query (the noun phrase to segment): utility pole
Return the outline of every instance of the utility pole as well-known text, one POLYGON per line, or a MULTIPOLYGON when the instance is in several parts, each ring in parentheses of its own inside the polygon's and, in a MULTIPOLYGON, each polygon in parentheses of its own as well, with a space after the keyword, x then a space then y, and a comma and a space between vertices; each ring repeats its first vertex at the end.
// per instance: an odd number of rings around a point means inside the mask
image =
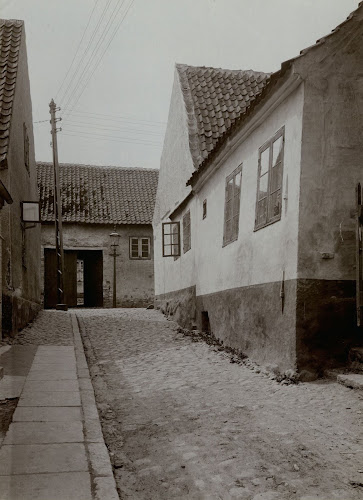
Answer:
POLYGON ((61 118, 56 118, 56 111, 60 110, 52 99, 49 105, 51 117, 50 123, 51 123, 52 146, 53 154, 54 182, 54 205, 55 227, 56 249, 57 277, 57 302, 56 309, 61 310, 67 310, 68 306, 64 302, 64 261, 63 244, 62 221, 62 206, 60 190, 59 165, 58 162, 57 136, 57 132, 62 130, 56 128, 56 122, 61 121, 61 118))

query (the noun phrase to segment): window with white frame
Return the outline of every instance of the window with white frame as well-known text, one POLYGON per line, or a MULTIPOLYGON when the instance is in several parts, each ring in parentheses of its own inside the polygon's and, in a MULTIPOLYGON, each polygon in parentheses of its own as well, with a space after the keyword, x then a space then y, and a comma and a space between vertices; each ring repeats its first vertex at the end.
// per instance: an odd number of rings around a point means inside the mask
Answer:
POLYGON ((224 230, 223 245, 226 245, 238 239, 239 222, 240 202, 242 171, 242 163, 226 178, 225 197, 224 226, 224 230))
POLYGON ((258 181, 256 206, 255 229, 256 230, 275 222, 281 219, 282 205, 282 189, 283 167, 284 143, 284 126, 276 134, 259 149, 258 172, 258 181))
POLYGON ((150 248, 150 238, 146 237, 130 237, 130 259, 151 259, 150 248))

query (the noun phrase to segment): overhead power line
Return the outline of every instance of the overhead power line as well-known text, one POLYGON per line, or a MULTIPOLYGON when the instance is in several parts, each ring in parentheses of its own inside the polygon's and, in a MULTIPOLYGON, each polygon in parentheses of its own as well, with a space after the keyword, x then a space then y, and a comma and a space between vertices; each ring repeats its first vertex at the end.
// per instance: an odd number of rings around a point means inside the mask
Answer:
MULTIPOLYGON (((105 37, 110 29, 110 21, 112 25, 115 18, 118 14, 123 5, 125 0, 121 0, 123 1, 119 7, 117 0, 113 10, 109 16, 106 24, 103 28, 101 33, 99 37, 95 42, 95 44, 92 50, 91 44, 89 44, 89 51, 93 51, 87 56, 88 59, 84 66, 83 70, 74 86, 73 91, 69 96, 64 106, 65 111, 72 100, 73 96, 81 84, 84 77, 91 66, 94 60, 93 56, 96 55, 100 48, 105 37), (117 9, 117 13, 115 13, 117 9)), ((112 0, 108 0, 107 10, 112 0)), ((91 42, 94 40, 92 38, 91 42)))
POLYGON ((127 132, 135 134, 142 134, 149 135, 162 138, 163 134, 160 132, 154 131, 152 130, 138 129, 130 127, 123 128, 117 127, 104 126, 85 122, 81 122, 72 120, 67 120, 66 123, 73 127, 77 127, 88 128, 99 130, 127 132))
POLYGON ((66 136, 73 137, 77 139, 81 138, 90 140, 95 141, 93 140, 100 141, 106 141, 122 143, 130 144, 135 145, 140 145, 160 148, 161 144, 157 143, 141 141, 132 141, 125 139, 116 137, 108 136, 103 137, 96 135, 85 135, 85 133, 77 133, 62 131, 62 136, 66 136))
POLYGON ((140 119, 135 117, 124 115, 117 115, 98 113, 87 112, 79 110, 75 110, 68 114, 71 115, 76 115, 78 114, 85 115, 93 117, 97 117, 99 119, 104 120, 111 120, 115 121, 122 120, 139 122, 143 123, 158 124, 162 126, 166 126, 166 122, 162 121, 150 120, 140 119))
POLYGON ((100 0, 96 0, 90 15, 86 26, 84 30, 81 38, 79 43, 78 44, 76 51, 74 55, 71 63, 61 84, 56 94, 56 100, 67 78, 75 60, 77 56, 82 43, 86 33, 89 26, 94 12, 99 1, 100 0))
POLYGON ((65 128, 61 130, 63 130, 67 132, 71 132, 77 134, 83 134, 91 136, 106 137, 110 137, 110 138, 127 140, 133 142, 142 142, 156 144, 161 144, 161 141, 154 141, 150 139, 146 139, 130 137, 120 136, 115 136, 107 134, 102 134, 100 133, 83 131, 75 130, 69 128, 65 128))
POLYGON ((77 80, 76 78, 78 74, 82 67, 82 63, 91 47, 93 41, 96 35, 103 20, 112 0, 107 0, 107 4, 106 4, 96 25, 93 31, 85 49, 82 55, 79 63, 72 75, 70 79, 67 87, 63 96, 61 100, 62 104, 64 102, 70 90, 72 85, 74 85, 77 80))
POLYGON ((105 54, 113 40, 116 34, 120 28, 124 21, 129 11, 135 0, 131 0, 131 1, 126 10, 123 16, 120 20, 116 28, 113 32, 109 41, 101 55, 97 61, 93 69, 83 87, 81 91, 76 98, 71 107, 70 111, 72 111, 74 107, 75 107, 87 86, 97 68, 99 68, 101 62, 105 54))

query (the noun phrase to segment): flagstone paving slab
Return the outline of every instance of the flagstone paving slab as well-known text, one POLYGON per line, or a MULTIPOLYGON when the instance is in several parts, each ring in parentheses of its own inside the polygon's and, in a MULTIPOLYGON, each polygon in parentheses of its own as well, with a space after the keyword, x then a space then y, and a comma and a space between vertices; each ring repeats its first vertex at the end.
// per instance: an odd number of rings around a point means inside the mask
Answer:
POLYGON ((31 370, 27 378, 27 381, 42 381, 46 380, 50 381, 55 380, 77 380, 77 374, 76 369, 68 370, 63 370, 41 369, 31 370))
MULTIPOLYGON (((68 473, 6 476, 0 477, 0 500, 92 500, 91 485, 90 476, 88 472, 68 473)), ((105 496, 102 500, 106 500, 105 496)))
POLYGON ((86 457, 85 447, 83 443, 67 443, 63 444, 40 444, 18 445, 3 445, 0 450, 0 475, 32 474, 62 472, 77 472, 88 471, 88 465, 86 457))
POLYGON ((36 444, 61 443, 82 442, 84 439, 82 422, 77 421, 75 422, 15 422, 11 424, 3 443, 4 445, 13 444, 36 444))
POLYGON ((27 392, 71 392, 78 391, 79 385, 77 380, 59 380, 51 381, 45 380, 40 383, 36 381, 29 381, 27 380, 24 386, 24 391, 27 392))
POLYGON ((52 362, 52 361, 47 359, 47 360, 42 361, 38 361, 33 363, 30 371, 33 371, 43 369, 52 369, 60 371, 68 370, 69 369, 73 369, 77 366, 75 360, 71 359, 66 360, 66 361, 57 359, 59 360, 52 362))
POLYGON ((19 398, 23 389, 26 377, 22 376, 18 376, 4 375, 0 382, 0 400, 16 398, 19 398))
POLYGON ((81 404, 79 391, 69 392, 29 392, 23 393, 19 401, 19 406, 80 406, 81 404))
POLYGON ((13 416, 13 422, 57 422, 80 421, 83 419, 82 413, 80 407, 17 407, 13 416))
POLYGON ((5 375, 18 376, 26 376, 28 373, 33 361, 37 348, 36 346, 26 346, 17 345, 9 347, 11 348, 4 350, 0 356, 0 365, 3 366, 5 375))

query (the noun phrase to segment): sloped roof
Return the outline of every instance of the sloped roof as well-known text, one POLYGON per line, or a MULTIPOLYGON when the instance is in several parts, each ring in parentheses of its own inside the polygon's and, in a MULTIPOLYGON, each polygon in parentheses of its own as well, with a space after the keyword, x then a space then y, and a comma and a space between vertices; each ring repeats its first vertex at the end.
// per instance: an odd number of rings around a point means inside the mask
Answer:
POLYGON ((19 52, 23 27, 23 22, 16 20, 5 20, 1 19, 0 22, 0 163, 4 161, 7 155, 9 142, 12 111, 14 98, 19 57, 19 52))
MULTIPOLYGON (((69 164, 60 164, 60 186, 61 190, 63 222, 70 223, 105 224, 150 224, 152 220, 158 180, 158 170, 137 168, 109 167, 69 164)), ((44 223, 54 221, 54 206, 53 165, 49 163, 37 162, 39 196, 41 201, 41 216, 44 223)))
POLYGON ((266 99, 275 89, 281 85, 292 66, 295 61, 309 53, 316 48, 324 44, 330 37, 334 36, 340 31, 342 27, 356 19, 358 13, 363 7, 363 0, 358 5, 357 9, 350 13, 348 17, 328 34, 317 40, 315 44, 308 47, 300 51, 299 55, 281 63, 281 69, 274 73, 267 75, 268 78, 264 81, 263 87, 253 100, 252 98, 243 111, 219 136, 214 146, 199 164, 187 182, 187 185, 193 185, 197 180, 202 172, 206 170, 213 159, 225 142, 226 138, 230 136, 247 120, 249 116, 253 114, 256 107, 266 99))
POLYGON ((265 87, 269 74, 247 70, 230 70, 207 67, 197 67, 178 64, 176 66, 178 72, 188 117, 189 143, 194 165, 197 169, 216 145, 219 139, 245 111, 265 87))

